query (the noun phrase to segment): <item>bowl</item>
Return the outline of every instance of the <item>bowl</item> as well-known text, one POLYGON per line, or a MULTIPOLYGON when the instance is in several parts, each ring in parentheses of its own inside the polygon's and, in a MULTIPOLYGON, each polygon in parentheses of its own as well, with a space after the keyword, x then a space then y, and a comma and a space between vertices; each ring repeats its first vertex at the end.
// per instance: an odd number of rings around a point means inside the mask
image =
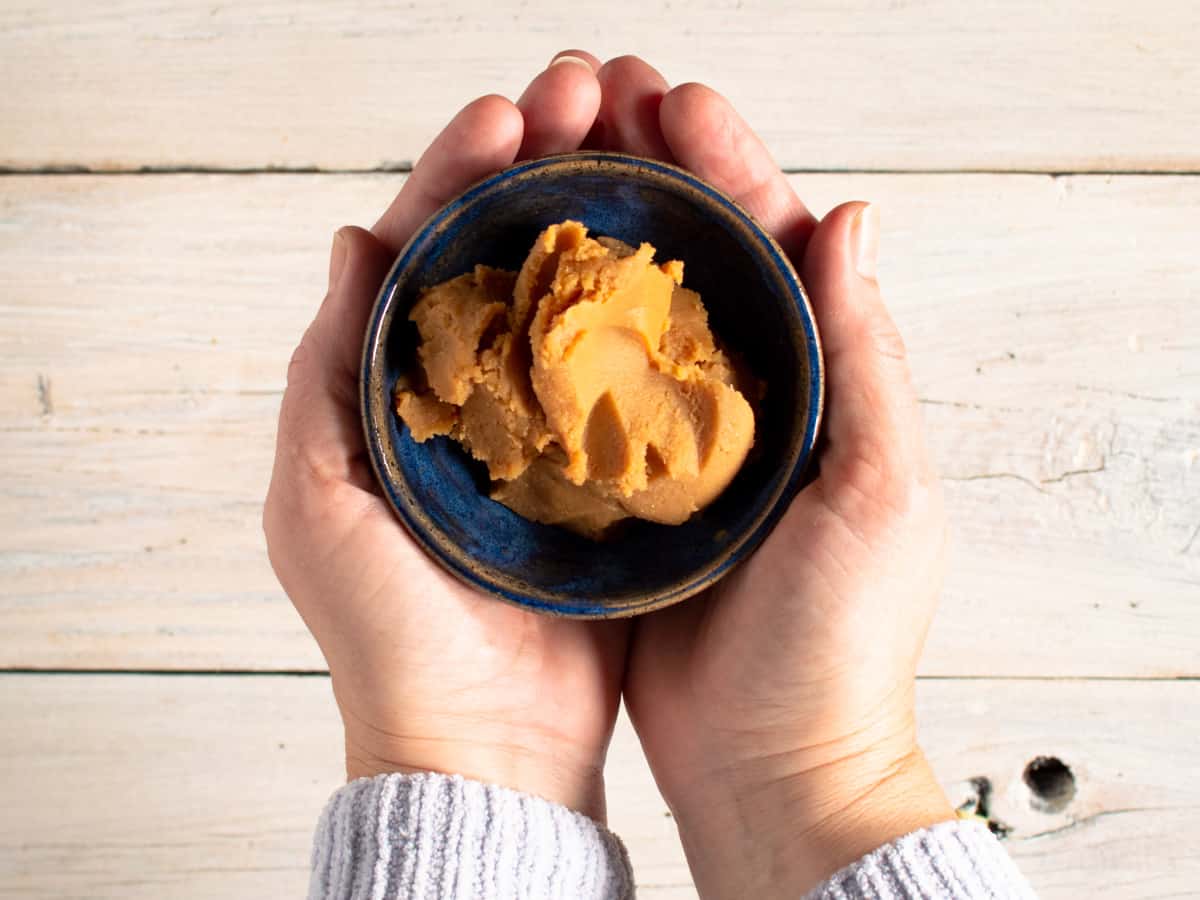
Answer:
POLYGON ((517 164, 473 186, 430 218, 404 247, 380 290, 366 334, 361 373, 362 418, 371 461, 382 489, 403 526, 430 556, 465 583, 505 601, 565 617, 606 618, 643 613, 689 597, 711 585, 754 551, 774 526, 798 489, 812 453, 822 409, 824 382, 818 333, 804 289, 782 250, 759 223, 728 196, 681 168, 624 154, 584 151, 517 164), (455 442, 443 436, 418 445, 393 410, 392 396, 398 377, 414 365, 419 336, 407 315, 423 290, 482 264, 517 271, 540 231, 567 218, 583 222, 593 236, 607 235, 635 245, 647 240, 657 248, 657 261, 684 260, 684 285, 700 292, 717 338, 744 356, 751 371, 768 384, 756 421, 756 444, 737 477, 717 500, 681 525, 667 526, 632 519, 611 538, 597 543, 557 527, 530 522, 487 497, 487 473, 455 442))

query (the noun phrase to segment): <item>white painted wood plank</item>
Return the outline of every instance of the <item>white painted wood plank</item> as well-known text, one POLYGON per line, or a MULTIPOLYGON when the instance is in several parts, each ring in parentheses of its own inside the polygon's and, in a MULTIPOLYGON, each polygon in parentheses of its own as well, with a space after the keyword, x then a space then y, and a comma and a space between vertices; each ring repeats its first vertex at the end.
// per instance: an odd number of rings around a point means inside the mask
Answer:
POLYGON ((847 3, 801 4, 764 0, 584 0, 568 5, 452 0, 434 5, 261 0, 235 4, 120 0, 102 4, 0 4, 0 165, 12 167, 73 166, 110 169, 149 166, 364 168, 411 162, 456 108, 480 93, 520 94, 528 78, 562 48, 580 44, 603 56, 638 52, 659 65, 670 81, 707 80, 731 96, 788 167, 831 169, 1196 170, 1200 165, 1200 70, 1194 6, 1185 0, 974 3, 863 0, 847 3))
POLYGON ((2 780, 7 812, 0 821, 0 896, 30 898, 174 897, 179 898, 302 897, 306 883, 307 850, 321 805, 343 777, 340 728, 327 679, 267 677, 11 676, 0 678, 2 780))
POLYGON ((1005 843, 1043 900, 1094 896, 1154 898, 1186 897, 1194 893, 1200 864, 1188 837, 1195 808, 1200 801, 1200 766, 1192 749, 1200 736, 1200 688, 1196 682, 991 681, 928 681, 918 685, 920 738, 938 775, 952 797, 960 797, 962 778, 986 777, 993 787, 992 817, 1014 829, 1005 843), (1055 757, 1070 768, 1077 793, 1061 813, 1038 812, 1022 777, 1027 765, 1039 756, 1055 757))
MULTIPOLYGON (((329 234, 342 222, 369 222, 400 183, 398 176, 8 177, 0 185, 0 521, 0 665, 23 667, 310 669, 322 666, 315 646, 277 587, 266 561, 258 522, 286 362, 323 289, 329 234)), ((876 199, 884 210, 882 281, 910 348, 933 444, 941 459, 955 527, 955 545, 943 608, 932 633, 923 671, 943 675, 1196 675, 1200 640, 1200 343, 1200 279, 1191 226, 1200 197, 1200 177, 826 176, 796 176, 795 184, 819 211, 851 195, 876 199)))
MULTIPOLYGON (((326 679, 270 676, 34 676, 0 675, 0 754, 6 761, 0 781, 8 812, 0 822, 0 896, 42 898, 302 896, 310 836, 322 803, 340 781, 340 731, 326 679)), ((953 790, 965 779, 983 776, 994 782, 993 815, 1015 828, 1006 844, 1045 900, 1100 895, 1124 900, 1188 895, 1200 874, 1200 861, 1192 851, 1191 824, 1200 810, 1200 773, 1193 750, 1200 713, 1200 686, 1193 682, 938 681, 923 682, 918 690, 923 739, 941 779, 953 790), (1020 775, 1032 757, 1053 753, 1073 769, 1076 798, 1060 816, 1034 812, 1020 775)), ((629 845, 642 898, 669 900, 695 897, 676 835, 626 720, 621 719, 608 765, 610 824, 629 845)))

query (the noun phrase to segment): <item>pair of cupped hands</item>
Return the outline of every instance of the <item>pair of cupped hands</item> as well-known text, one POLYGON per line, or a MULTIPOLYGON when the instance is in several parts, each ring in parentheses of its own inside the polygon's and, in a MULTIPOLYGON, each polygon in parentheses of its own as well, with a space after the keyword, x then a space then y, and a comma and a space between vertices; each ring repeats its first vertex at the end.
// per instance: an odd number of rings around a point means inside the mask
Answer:
POLYGON ((698 83, 670 88, 658 71, 634 56, 601 62, 584 51, 560 53, 515 102, 489 95, 468 104, 432 143, 374 229, 343 227, 334 236, 326 297, 290 362, 264 523, 272 565, 327 659, 344 725, 348 777, 427 770, 457 774, 538 795, 605 821, 604 760, 622 695, 660 789, 675 817, 697 886, 704 897, 795 897, 867 851, 953 815, 915 741, 914 672, 941 585, 945 527, 940 489, 926 447, 901 339, 882 302, 876 275, 878 216, 867 203, 846 203, 816 222, 757 137, 722 96, 698 83), (582 147, 622 151, 677 163, 734 197, 776 237, 802 276, 815 311, 826 357, 827 402, 819 469, 756 555, 703 595, 631 621, 577 621, 547 617, 480 595, 440 569, 408 538, 375 485, 361 431, 357 379, 366 321, 379 287, 398 251, 428 216, 472 183, 518 161, 582 147))

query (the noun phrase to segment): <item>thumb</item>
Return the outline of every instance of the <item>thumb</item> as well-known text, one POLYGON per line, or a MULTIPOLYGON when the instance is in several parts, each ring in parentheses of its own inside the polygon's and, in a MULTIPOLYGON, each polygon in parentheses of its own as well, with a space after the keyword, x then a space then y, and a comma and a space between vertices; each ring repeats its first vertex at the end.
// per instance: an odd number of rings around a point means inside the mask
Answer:
POLYGON ((848 474, 843 467, 859 472, 866 467, 885 485, 909 478, 926 459, 921 432, 919 411, 908 367, 904 343, 883 302, 876 272, 880 220, 875 206, 856 201, 836 207, 819 224, 806 249, 802 268, 820 330, 825 358, 827 383, 826 450, 821 461, 822 473, 839 482, 848 474))
POLYGON ((282 400, 275 466, 287 461, 302 463, 294 475, 357 481, 360 475, 363 444, 358 408, 358 377, 365 330, 374 300, 393 257, 369 231, 348 225, 335 234, 331 253, 328 291, 313 322, 306 331, 288 366, 287 387, 282 400))

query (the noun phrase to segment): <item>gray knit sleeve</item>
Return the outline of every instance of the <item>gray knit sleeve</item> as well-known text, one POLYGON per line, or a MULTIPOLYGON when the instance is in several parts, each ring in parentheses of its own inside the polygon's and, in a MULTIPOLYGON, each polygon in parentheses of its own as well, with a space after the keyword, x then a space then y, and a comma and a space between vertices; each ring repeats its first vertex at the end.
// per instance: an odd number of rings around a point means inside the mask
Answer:
POLYGON ((618 838, 598 823, 554 803, 508 789, 445 775, 423 773, 407 775, 393 774, 352 781, 333 794, 320 819, 314 841, 309 900, 385 900, 415 898, 422 900, 462 900, 484 898, 501 900, 565 898, 572 900, 625 900, 634 896, 628 855, 618 838))
POLYGON ((840 871, 809 894, 805 900, 977 900, 1036 900, 1034 892, 1001 845, 983 823, 972 819, 942 823, 905 836, 876 850, 840 871))

